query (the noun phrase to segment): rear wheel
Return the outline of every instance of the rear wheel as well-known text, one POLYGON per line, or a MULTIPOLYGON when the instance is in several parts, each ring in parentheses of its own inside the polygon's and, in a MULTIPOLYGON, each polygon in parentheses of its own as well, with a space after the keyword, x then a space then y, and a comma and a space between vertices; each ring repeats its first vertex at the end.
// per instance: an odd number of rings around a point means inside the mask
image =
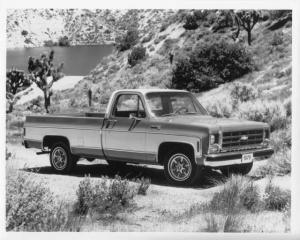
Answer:
POLYGON ((72 155, 70 151, 69 146, 63 142, 59 142, 59 143, 54 144, 52 148, 51 147, 50 158, 50 163, 52 167, 56 172, 63 173, 69 173, 75 166, 78 159, 78 157, 72 155))
POLYGON ((192 155, 187 152, 183 151, 178 151, 176 152, 171 152, 167 154, 166 154, 164 162, 164 171, 166 179, 172 184, 179 185, 190 185, 192 184, 198 179, 199 175, 199 169, 200 169, 192 159, 192 155))
POLYGON ((227 177, 228 177, 233 174, 244 175, 248 174, 251 170, 253 166, 253 162, 249 163, 240 165, 226 167, 221 169, 222 174, 223 174, 227 177))

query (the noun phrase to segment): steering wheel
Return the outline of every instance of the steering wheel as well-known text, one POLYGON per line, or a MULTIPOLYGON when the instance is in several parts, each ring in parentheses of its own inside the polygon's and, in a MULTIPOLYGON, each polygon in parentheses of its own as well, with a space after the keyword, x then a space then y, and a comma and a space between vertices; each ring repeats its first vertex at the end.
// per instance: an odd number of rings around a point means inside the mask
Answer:
POLYGON ((184 107, 181 107, 175 111, 174 110, 174 114, 176 114, 182 111, 183 110, 187 110, 184 112, 188 112, 188 108, 184 107))

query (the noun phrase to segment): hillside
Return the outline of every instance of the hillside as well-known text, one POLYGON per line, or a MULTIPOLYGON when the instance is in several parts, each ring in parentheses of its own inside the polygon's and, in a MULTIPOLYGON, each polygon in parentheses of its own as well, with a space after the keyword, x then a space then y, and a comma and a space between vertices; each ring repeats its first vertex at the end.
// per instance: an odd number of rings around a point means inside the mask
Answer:
POLYGON ((203 45, 220 41, 225 41, 232 45, 237 45, 243 47, 248 54, 252 57, 252 68, 249 72, 224 84, 220 85, 216 88, 209 91, 203 90, 199 88, 191 91, 197 92, 204 105, 208 102, 228 97, 235 82, 247 83, 255 87, 260 95, 261 99, 276 100, 287 100, 291 94, 291 63, 292 55, 291 51, 292 37, 291 21, 289 21, 275 30, 271 30, 274 25, 281 21, 281 18, 276 19, 271 18, 272 13, 264 12, 266 16, 264 21, 259 21, 255 26, 252 32, 252 45, 248 47, 247 40, 247 36, 245 31, 241 31, 239 38, 234 41, 231 35, 236 31, 235 26, 221 27, 216 31, 216 26, 222 22, 222 17, 218 16, 218 13, 213 11, 209 13, 207 19, 198 21, 199 27, 194 30, 188 30, 183 27, 185 16, 190 12, 181 10, 171 13, 165 20, 151 28, 151 31, 146 31, 140 33, 139 42, 135 45, 146 48, 146 56, 134 66, 128 65, 128 58, 133 48, 125 51, 115 51, 109 56, 102 61, 73 89, 64 94, 67 101, 74 96, 82 96, 82 98, 75 98, 71 101, 77 106, 85 107, 87 102, 85 98, 85 89, 90 88, 93 90, 93 101, 96 109, 100 104, 105 104, 113 90, 125 88, 150 87, 170 87, 172 82, 172 74, 179 60, 189 58, 189 55, 203 45), (170 63, 169 54, 171 51, 174 55, 173 64, 170 63))
POLYGON ((11 9, 7 11, 7 48, 24 47, 36 47, 40 46, 58 44, 60 39, 67 38, 70 45, 108 44, 114 43, 116 37, 124 32, 124 25, 133 20, 139 24, 139 28, 141 32, 145 31, 149 31, 153 24, 156 24, 164 19, 168 12, 155 10, 129 10, 73 9, 11 9))

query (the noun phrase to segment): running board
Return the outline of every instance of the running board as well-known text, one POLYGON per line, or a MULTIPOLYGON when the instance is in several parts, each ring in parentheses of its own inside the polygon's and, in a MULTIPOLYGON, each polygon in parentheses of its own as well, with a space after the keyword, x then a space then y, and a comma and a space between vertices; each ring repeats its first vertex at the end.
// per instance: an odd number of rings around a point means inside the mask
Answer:
POLYGON ((48 154, 52 151, 42 151, 40 152, 36 152, 36 155, 48 154))

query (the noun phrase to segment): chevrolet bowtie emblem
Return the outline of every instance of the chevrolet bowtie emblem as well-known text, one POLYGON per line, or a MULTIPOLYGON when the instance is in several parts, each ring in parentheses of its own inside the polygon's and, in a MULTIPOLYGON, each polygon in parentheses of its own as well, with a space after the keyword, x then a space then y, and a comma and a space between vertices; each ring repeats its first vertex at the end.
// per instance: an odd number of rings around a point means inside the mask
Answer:
POLYGON ((242 141, 244 141, 248 140, 248 136, 246 135, 242 135, 240 139, 242 141))

